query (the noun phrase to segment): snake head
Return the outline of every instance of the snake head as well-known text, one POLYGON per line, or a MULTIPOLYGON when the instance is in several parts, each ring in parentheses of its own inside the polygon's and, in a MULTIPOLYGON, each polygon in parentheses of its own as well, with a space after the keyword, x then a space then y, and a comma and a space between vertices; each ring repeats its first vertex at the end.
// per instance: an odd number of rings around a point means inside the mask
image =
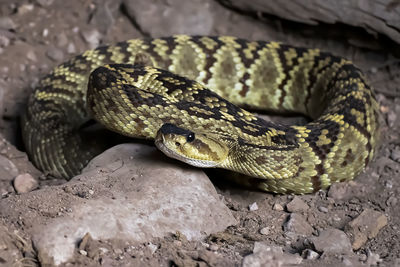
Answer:
POLYGON ((206 168, 217 167, 228 157, 228 148, 214 137, 200 133, 195 133, 189 130, 184 129, 173 124, 165 123, 158 131, 155 140, 155 144, 162 152, 168 156, 179 160, 196 167, 206 168))

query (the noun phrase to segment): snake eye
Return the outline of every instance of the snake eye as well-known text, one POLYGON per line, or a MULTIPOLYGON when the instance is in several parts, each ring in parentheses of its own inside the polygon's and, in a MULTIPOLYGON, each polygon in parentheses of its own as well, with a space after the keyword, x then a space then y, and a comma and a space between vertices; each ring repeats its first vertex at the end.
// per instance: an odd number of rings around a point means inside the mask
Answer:
POLYGON ((187 142, 192 142, 194 140, 195 136, 195 134, 194 133, 190 133, 189 135, 188 133, 186 140, 187 138, 187 142))

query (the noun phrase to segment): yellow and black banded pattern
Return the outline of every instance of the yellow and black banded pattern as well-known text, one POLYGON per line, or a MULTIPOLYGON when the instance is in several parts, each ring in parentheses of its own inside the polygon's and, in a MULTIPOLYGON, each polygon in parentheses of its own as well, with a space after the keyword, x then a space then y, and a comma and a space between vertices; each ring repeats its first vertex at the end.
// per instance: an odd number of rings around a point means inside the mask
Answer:
POLYGON ((157 132, 164 123, 171 123, 183 128, 217 135, 230 148, 229 157, 223 167, 258 178, 246 180, 263 190, 281 193, 306 193, 325 188, 334 182, 349 180, 361 172, 372 158, 376 149, 378 138, 378 107, 372 91, 360 70, 349 61, 315 49, 299 48, 274 42, 248 41, 232 37, 180 36, 156 39, 135 39, 88 51, 55 68, 52 73, 43 78, 31 96, 22 123, 23 136, 28 154, 37 167, 53 176, 69 178, 78 173, 91 159, 105 148, 102 142, 86 135, 80 128, 93 116, 107 128, 127 136, 154 139, 157 132), (303 113, 314 120, 303 126, 291 126, 272 124, 237 106, 258 110, 303 113))

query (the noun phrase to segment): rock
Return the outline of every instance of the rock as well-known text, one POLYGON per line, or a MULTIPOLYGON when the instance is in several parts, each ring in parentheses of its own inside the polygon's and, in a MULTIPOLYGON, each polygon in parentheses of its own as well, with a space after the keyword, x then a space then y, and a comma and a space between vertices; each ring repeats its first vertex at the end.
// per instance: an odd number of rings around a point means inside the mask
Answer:
POLYGON ((306 211, 309 207, 300 197, 296 196, 295 196, 292 201, 291 201, 286 205, 286 209, 291 213, 296 212, 306 211))
POLYGON ((17 193, 21 194, 22 193, 26 193, 31 191, 37 187, 38 186, 38 182, 32 175, 28 173, 24 173, 17 176, 14 180, 13 184, 15 189, 17 193))
POLYGON ((319 254, 316 252, 310 249, 304 249, 302 253, 302 257, 309 260, 314 260, 319 258, 319 254))
POLYGON ((2 48, 6 47, 10 44, 10 40, 7 36, 1 35, 0 36, 0 48, 2 48))
POLYGON ((395 147, 395 148, 391 150, 390 158, 397 162, 400 162, 400 147, 398 146, 395 147))
POLYGON ((347 233, 351 236, 353 249, 356 250, 362 247, 367 241, 369 239, 376 237, 380 229, 384 227, 388 222, 387 218, 383 213, 370 209, 365 209, 359 216, 347 224, 345 228, 346 233, 347 233))
POLYGON ((273 206, 273 210, 279 211, 283 211, 284 209, 282 205, 278 203, 275 203, 273 206))
POLYGON ((55 1, 53 0, 36 0, 36 2, 40 5, 44 7, 49 6, 55 1))
POLYGON ((34 5, 32 4, 23 4, 19 6, 18 9, 17 13, 21 16, 34 10, 34 5))
MULTIPOLYGON (((371 252, 371 250, 369 249, 367 249, 367 260, 366 265, 369 266, 377 266, 382 260, 379 255, 379 254, 371 252)), ((396 265, 394 266, 398 266, 400 265, 396 265)))
POLYGON ((101 37, 102 37, 101 33, 98 30, 94 29, 95 30, 83 31, 81 34, 85 42, 89 44, 90 48, 95 48, 99 45, 101 37))
POLYGON ((0 29, 9 30, 14 30, 16 26, 14 22, 11 18, 7 17, 0 17, 0 29))
POLYGON ((327 210, 329 209, 323 206, 319 206, 318 209, 319 211, 324 213, 328 213, 329 210, 327 210))
POLYGON ((34 51, 33 50, 29 50, 28 52, 27 50, 26 56, 28 59, 34 62, 37 62, 37 57, 34 51))
POLYGON ((260 234, 264 235, 268 235, 270 231, 271 230, 267 227, 262 227, 264 228, 260 229, 260 234))
POLYGON ((274 266, 282 266, 297 265, 301 263, 303 259, 299 255, 284 253, 281 247, 274 246, 270 246, 267 242, 255 242, 253 252, 254 253, 247 256, 243 259, 242 265, 243 267, 274 266))
POLYGON ((283 224, 284 231, 290 233, 303 236, 308 236, 312 234, 313 233, 313 229, 307 221, 299 214, 295 213, 291 213, 287 222, 283 224))
POLYGON ((34 191, 17 200, 14 195, 0 201, 0 214, 16 220, 35 220, 31 229, 24 229, 30 233, 40 261, 42 265, 52 265, 64 263, 73 256, 76 246, 85 234, 89 233, 93 240, 105 240, 114 239, 125 241, 143 243, 178 231, 189 240, 199 240, 212 233, 223 231, 236 222, 230 211, 220 199, 214 187, 202 170, 196 169, 167 158, 154 147, 136 144, 124 144, 109 149, 91 161, 82 174, 61 185, 34 191), (81 193, 90 190, 95 192, 89 199, 77 197, 81 193), (38 207, 33 215, 32 206, 38 207))
POLYGON ((326 229, 321 232, 318 237, 309 238, 314 247, 316 251, 326 254, 344 254, 344 255, 352 253, 352 249, 350 241, 347 236, 344 232, 337 229, 326 229))
POLYGON ((54 61, 59 62, 63 60, 64 56, 64 54, 62 50, 52 46, 51 47, 50 46, 46 52, 47 57, 54 61))
POLYGON ((250 211, 254 211, 258 210, 258 206, 256 202, 255 202, 250 205, 248 206, 250 207, 248 207, 250 211))
POLYGON ((124 3, 128 16, 138 24, 141 30, 147 33, 153 37, 157 37, 166 36, 174 34, 205 35, 210 35, 214 22, 214 17, 212 11, 212 6, 213 2, 208 0, 195 0, 191 1, 179 0, 171 0, 167 2, 150 2, 146 0, 141 0, 131 1, 125 0, 124 3))
POLYGON ((18 170, 14 163, 4 156, 0 155, 0 180, 6 181, 10 181, 15 178, 18 174, 18 170))
POLYGON ((361 191, 362 187, 361 185, 353 181, 348 181, 350 182, 335 183, 330 186, 328 193, 328 197, 332 198, 337 201, 338 200, 348 200, 356 196, 361 191))

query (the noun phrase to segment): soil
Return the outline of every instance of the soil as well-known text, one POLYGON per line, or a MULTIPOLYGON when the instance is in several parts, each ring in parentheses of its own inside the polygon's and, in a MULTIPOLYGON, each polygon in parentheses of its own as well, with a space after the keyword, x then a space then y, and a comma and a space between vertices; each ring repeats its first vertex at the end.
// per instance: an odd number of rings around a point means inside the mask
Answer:
MULTIPOLYGON (((399 206, 400 180, 400 59, 393 55, 399 47, 381 36, 371 36, 365 30, 344 25, 331 25, 307 26, 264 15, 254 16, 230 9, 213 1, 207 1, 208 8, 204 16, 210 16, 213 22, 208 34, 215 35, 231 35, 256 40, 276 40, 299 46, 316 47, 353 60, 365 73, 376 91, 382 115, 382 142, 376 158, 354 182, 344 184, 329 190, 298 197, 310 207, 298 212, 312 228, 312 235, 316 235, 326 228, 334 228, 346 231, 350 221, 358 217, 364 210, 374 210, 388 219, 387 223, 374 237, 370 237, 366 243, 346 256, 319 252, 319 260, 303 259, 302 266, 370 265, 389 266, 400 264, 400 210, 399 206), (372 39, 373 46, 362 45, 372 39)), ((19 119, 28 97, 40 78, 58 64, 71 57, 95 46, 154 34, 146 28, 159 27, 151 18, 158 14, 146 13, 149 23, 141 26, 143 19, 134 18, 126 1, 87 1, 17 0, 18 1, 0 1, 0 107, 1 118, 0 131, 4 138, 0 142, 0 155, 12 161, 17 173, 29 172, 40 181, 37 189, 59 184, 65 181, 44 179, 44 175, 37 171, 27 159, 20 136, 19 119)), ((264 242, 272 246, 278 246, 288 253, 302 253, 307 249, 316 250, 305 237, 291 235, 285 226, 293 213, 286 205, 295 198, 290 195, 276 195, 244 190, 219 179, 212 179, 217 190, 239 223, 223 232, 211 235, 203 241, 189 241, 178 233, 139 244, 128 244, 113 240, 89 240, 84 254, 78 246, 75 255, 65 266, 96 265, 113 266, 149 266, 159 265, 198 266, 241 265, 243 258, 252 253, 255 242, 264 242), (105 248, 108 252, 103 255, 89 253, 91 248, 105 248)), ((17 266, 35 266, 40 264, 29 234, 24 230, 36 220, 20 223, 2 215, 0 222, 0 265, 12 263, 17 266)), ((1 177, 0 186, 2 199, 13 197, 16 193, 11 179, 5 178, 10 172, 1 177)), ((47 199, 58 207, 69 206, 61 199, 47 199)), ((168 29, 164 35, 174 34, 174 29, 168 29)), ((150 5, 164 5, 168 1, 150 5)), ((174 15, 164 20, 175 20, 174 15)), ((56 216, 49 211, 48 217, 56 216)))

